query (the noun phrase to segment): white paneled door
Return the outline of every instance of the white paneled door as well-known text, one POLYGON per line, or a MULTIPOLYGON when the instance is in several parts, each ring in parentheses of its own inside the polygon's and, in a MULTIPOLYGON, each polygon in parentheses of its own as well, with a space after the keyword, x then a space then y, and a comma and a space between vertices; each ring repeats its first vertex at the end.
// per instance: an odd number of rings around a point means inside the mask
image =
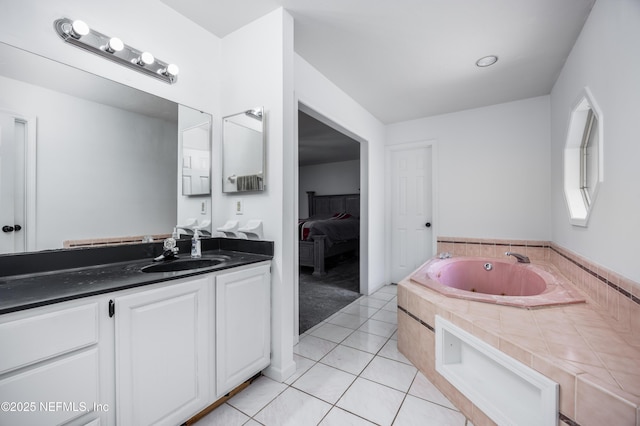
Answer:
POLYGON ((391 281, 396 283, 408 275, 421 264, 433 255, 432 208, 432 146, 413 146, 406 148, 394 148, 390 150, 391 178, 391 281))

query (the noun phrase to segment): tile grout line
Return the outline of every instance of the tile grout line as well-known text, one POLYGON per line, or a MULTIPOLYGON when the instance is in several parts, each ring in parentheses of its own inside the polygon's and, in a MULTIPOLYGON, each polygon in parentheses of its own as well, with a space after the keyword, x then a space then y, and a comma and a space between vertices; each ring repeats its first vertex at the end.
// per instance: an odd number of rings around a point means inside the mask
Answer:
MULTIPOLYGON (((296 390, 328 404, 328 402, 316 396, 295 387, 294 384, 299 380, 310 370, 317 364, 321 364, 349 374, 353 374, 332 366, 320 362, 325 357, 339 346, 350 336, 356 331, 359 331, 360 327, 356 329, 352 329, 352 332, 345 336, 341 341, 337 343, 333 341, 316 336, 309 333, 308 335, 320 339, 333 343, 337 345, 324 355, 317 361, 303 356, 301 355, 297 355, 305 358, 314 361, 314 364, 308 369, 299 377, 298 377, 282 391, 271 400, 254 415, 256 415, 262 411, 278 397, 288 389, 292 387, 296 390)), ((358 375, 353 375, 356 377, 351 384, 342 392, 340 396, 335 403, 331 404, 331 408, 327 412, 320 420, 318 423, 319 425, 324 419, 335 407, 356 416, 374 424, 371 420, 365 418, 357 414, 343 408, 336 406, 340 400, 352 386, 358 378, 362 378, 361 377, 362 372, 366 369, 379 353, 382 349, 392 338, 393 334, 397 332, 397 324, 395 324, 396 330, 388 337, 387 337, 385 342, 373 355, 371 359, 360 372, 358 375)), ((367 317, 366 321, 362 323, 364 324, 369 320, 381 310, 382 310, 382 307, 378 308, 373 307, 377 310, 372 315, 367 317)), ((308 332, 314 329, 319 326, 326 324, 330 324, 326 320, 306 331, 308 332)), ((372 381, 362 377, 363 380, 367 380, 373 383, 375 383, 397 391, 397 389, 392 388, 383 384, 372 381)), ((329 317, 327 319, 331 318, 337 314, 342 312, 346 307, 340 310, 329 317)), ((394 417, 394 421, 402 405, 401 403, 394 417)), ((347 307, 357 302, 361 298, 357 298, 352 304, 347 305, 347 307)), ((253 420, 259 423, 254 417, 250 417, 250 418, 247 422, 250 420, 253 420)), ((346 347, 357 350, 361 349, 354 348, 344 345, 346 347)), ((403 398, 403 403, 406 396, 408 390, 403 398)), ((367 334, 371 334, 375 336, 378 336, 372 333, 365 333, 367 334)), ((362 351, 367 353, 372 354, 370 352, 362 351)), ((397 294, 393 296, 397 298, 397 294)), ((335 324, 331 325, 339 326, 335 324)), ((360 331, 364 334, 365 332, 360 331)), ((368 295, 364 297, 369 297, 368 295)), ((380 298, 376 300, 381 300, 380 298)), ((342 328, 347 328, 346 326, 342 328)), ((382 335, 378 337, 383 337, 382 335)), ((384 357, 382 358, 389 359, 384 357)), ((386 306, 386 304, 382 306, 386 306)))
MULTIPOLYGON (((336 368, 325 364, 321 363, 321 360, 325 358, 325 357, 339 346, 350 336, 355 332, 359 330, 359 329, 354 329, 333 348, 318 360, 311 360, 315 363, 308 369, 299 377, 298 377, 281 392, 279 393, 255 414, 256 415, 262 411, 270 404, 279 396, 283 393, 289 388, 293 387, 292 388, 303 393, 328 404, 328 402, 316 396, 295 387, 294 384, 299 380, 310 370, 316 365, 319 364, 325 365, 332 368, 336 368)), ((337 407, 337 408, 363 419, 366 421, 373 423, 369 420, 343 408, 336 406, 340 400, 346 393, 360 376, 360 375, 375 358, 378 354, 384 345, 386 345, 393 335, 393 332, 387 339, 383 345, 378 350, 367 364, 361 371, 358 375, 353 375, 356 377, 353 381, 342 393, 335 403, 331 404, 331 408, 327 412, 319 421, 318 424, 320 424, 324 419, 333 409, 337 407)), ((383 308, 376 308, 376 311, 370 316, 368 316, 365 322, 369 320, 377 313, 383 308)), ((326 320, 308 330, 309 331, 314 329, 318 326, 326 324, 330 324, 326 320)), ((332 343, 336 343, 336 342, 316 336, 311 335, 313 334, 307 334, 313 337, 327 341, 332 343)), ((326 319, 328 319, 332 317, 341 312, 343 308, 341 310, 335 313, 326 319)), ((248 421, 253 420, 259 423, 254 417, 250 417, 248 421)), ((352 374, 338 368, 335 369, 350 374, 352 374)), ((356 299, 352 304, 357 302, 360 299, 356 299)), ((303 357, 307 359, 311 359, 305 357, 301 355, 297 355, 303 357)), ((370 354, 370 352, 362 351, 365 352, 370 354)), ((351 304, 350 304, 346 306, 351 306, 351 304)), ((396 326, 396 332, 397 330, 397 324, 396 326)), ((366 334, 372 334, 371 332, 366 334)), ((349 346, 344 345, 348 348, 349 346)), ((358 350, 360 349, 352 348, 358 350)), ((362 378, 364 380, 368 379, 362 378)), ((376 381, 372 383, 377 383, 376 381)))
MULTIPOLYGON (((318 426, 324 419, 333 409, 333 408, 337 408, 344 411, 363 419, 364 420, 373 424, 375 424, 374 422, 348 410, 344 408, 337 406, 338 403, 342 398, 354 384, 359 377, 370 382, 378 384, 397 391, 397 389, 391 387, 365 378, 361 376, 362 372, 372 363, 375 358, 386 344, 392 339, 393 333, 387 339, 383 345, 378 350, 373 356, 369 362, 363 368, 358 375, 354 375, 355 379, 351 383, 342 393, 335 403, 331 404, 331 407, 318 423, 318 426)), ((331 352, 336 348, 342 344, 353 332, 344 339, 334 348, 317 361, 316 361, 314 365, 321 363, 322 359, 323 359, 331 352)), ((306 392, 302 391, 310 396, 325 402, 328 402, 306 392)), ((394 417, 394 422, 401 407, 402 407, 402 403, 401 403, 394 417)), ((293 384, 301 378, 304 374, 297 379, 289 386, 293 386, 293 384)), ((334 368, 340 371, 347 372, 336 367, 328 366, 334 368)), ((367 320, 371 319, 373 315, 367 318, 367 320)), ((406 396, 407 392, 403 398, 403 403, 406 396)), ((382 309, 383 308, 379 308, 376 313, 382 309)), ((314 366, 309 368, 308 372, 314 366)), ((297 390, 301 390, 300 389, 293 387, 297 390)), ((370 354, 370 352, 362 351, 370 354)), ((357 328, 354 332, 358 330, 357 328)), ((366 334, 370 334, 375 335, 371 333, 366 334)), ((358 350, 360 349, 352 348, 358 350)), ((386 357, 382 357, 386 359, 386 357)), ((397 324, 396 329, 397 331, 397 324)), ((322 364, 325 365, 327 364, 322 364)), ((353 373, 348 373, 351 374, 353 373)), ((415 381, 415 376, 414 379, 415 381)), ((413 384, 413 379, 412 382, 413 384)))
MULTIPOLYGON (((364 370, 368 367, 378 354, 382 347, 387 344, 391 337, 389 337, 385 343, 381 347, 374 355, 371 359, 360 372, 351 383, 344 391, 321 420, 318 422, 318 426, 322 421, 332 410, 337 407, 337 408, 363 419, 368 422, 373 423, 372 421, 352 412, 341 407, 338 407, 337 404, 353 385, 360 376, 364 370)), ((332 351, 328 353, 317 362, 318 363, 332 351)), ((366 380, 365 377, 361 379, 366 380)), ((379 311, 379 310, 375 312, 377 313, 379 311)), ((339 346, 341 344, 341 343, 337 345, 339 346)), ((331 350, 333 351, 335 349, 335 348, 331 350)), ((345 338, 343 341, 347 339, 345 338)), ((367 318, 370 319, 371 317, 367 318)), ((344 370, 339 370, 342 371, 344 370)))

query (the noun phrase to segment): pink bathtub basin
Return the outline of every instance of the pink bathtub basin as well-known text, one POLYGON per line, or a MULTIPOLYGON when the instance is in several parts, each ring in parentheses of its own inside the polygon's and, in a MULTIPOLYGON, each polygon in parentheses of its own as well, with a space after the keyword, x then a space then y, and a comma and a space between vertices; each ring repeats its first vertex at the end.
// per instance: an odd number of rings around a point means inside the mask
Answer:
POLYGON ((420 267, 410 276, 411 280, 438 292, 448 297, 527 308, 568 304, 585 302, 584 298, 580 296, 564 278, 554 273, 551 268, 544 265, 515 263, 509 260, 468 257, 454 257, 447 259, 431 259, 420 267))

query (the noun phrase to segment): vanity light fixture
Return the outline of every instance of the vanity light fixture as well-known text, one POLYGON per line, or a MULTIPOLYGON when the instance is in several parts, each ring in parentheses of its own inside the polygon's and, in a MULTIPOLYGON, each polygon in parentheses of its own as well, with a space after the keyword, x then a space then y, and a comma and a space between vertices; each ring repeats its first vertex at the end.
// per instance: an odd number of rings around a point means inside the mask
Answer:
POLYGON ((176 84, 179 71, 178 66, 158 60, 149 52, 136 49, 123 43, 119 38, 107 36, 90 28, 85 22, 78 20, 71 20, 64 17, 53 22, 56 31, 64 41, 127 67, 161 80, 169 84, 176 84))
POLYGON ((493 55, 489 55, 481 58, 476 61, 476 66, 481 67, 488 67, 494 64, 498 61, 498 56, 493 55))

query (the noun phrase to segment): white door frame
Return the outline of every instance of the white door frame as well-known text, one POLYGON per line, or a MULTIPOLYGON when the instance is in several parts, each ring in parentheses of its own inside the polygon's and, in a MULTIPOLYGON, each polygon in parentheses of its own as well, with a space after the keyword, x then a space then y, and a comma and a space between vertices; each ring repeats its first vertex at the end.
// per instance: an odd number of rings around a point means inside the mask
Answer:
POLYGON ((431 154, 432 188, 431 212, 432 234, 432 250, 435 255, 437 252, 437 241, 439 225, 438 202, 438 171, 437 167, 438 163, 438 144, 436 139, 420 141, 408 142, 385 146, 385 177, 385 240, 386 244, 385 265, 385 282, 391 282, 391 257, 392 226, 391 221, 392 215, 391 202, 392 204, 391 155, 392 152, 422 148, 431 148, 431 154))
MULTIPOLYGON (((360 144, 360 235, 359 258, 359 286, 361 294, 368 294, 368 184, 368 141, 341 125, 324 112, 314 107, 294 93, 295 104, 294 125, 294 160, 296 164, 295 171, 293 204, 292 208, 296 210, 293 217, 298 218, 299 198, 298 153, 299 137, 298 120, 298 111, 300 110, 348 136, 360 144)), ((299 340, 299 256, 298 233, 294 231, 294 275, 293 279, 294 291, 294 346, 299 340)))
POLYGON ((25 123, 26 132, 25 165, 25 219, 23 228, 26 235, 25 240, 25 247, 26 251, 32 251, 36 250, 36 199, 37 155, 37 121, 36 117, 32 117, 9 110, 0 109, 0 113, 11 116, 17 121, 25 123))

